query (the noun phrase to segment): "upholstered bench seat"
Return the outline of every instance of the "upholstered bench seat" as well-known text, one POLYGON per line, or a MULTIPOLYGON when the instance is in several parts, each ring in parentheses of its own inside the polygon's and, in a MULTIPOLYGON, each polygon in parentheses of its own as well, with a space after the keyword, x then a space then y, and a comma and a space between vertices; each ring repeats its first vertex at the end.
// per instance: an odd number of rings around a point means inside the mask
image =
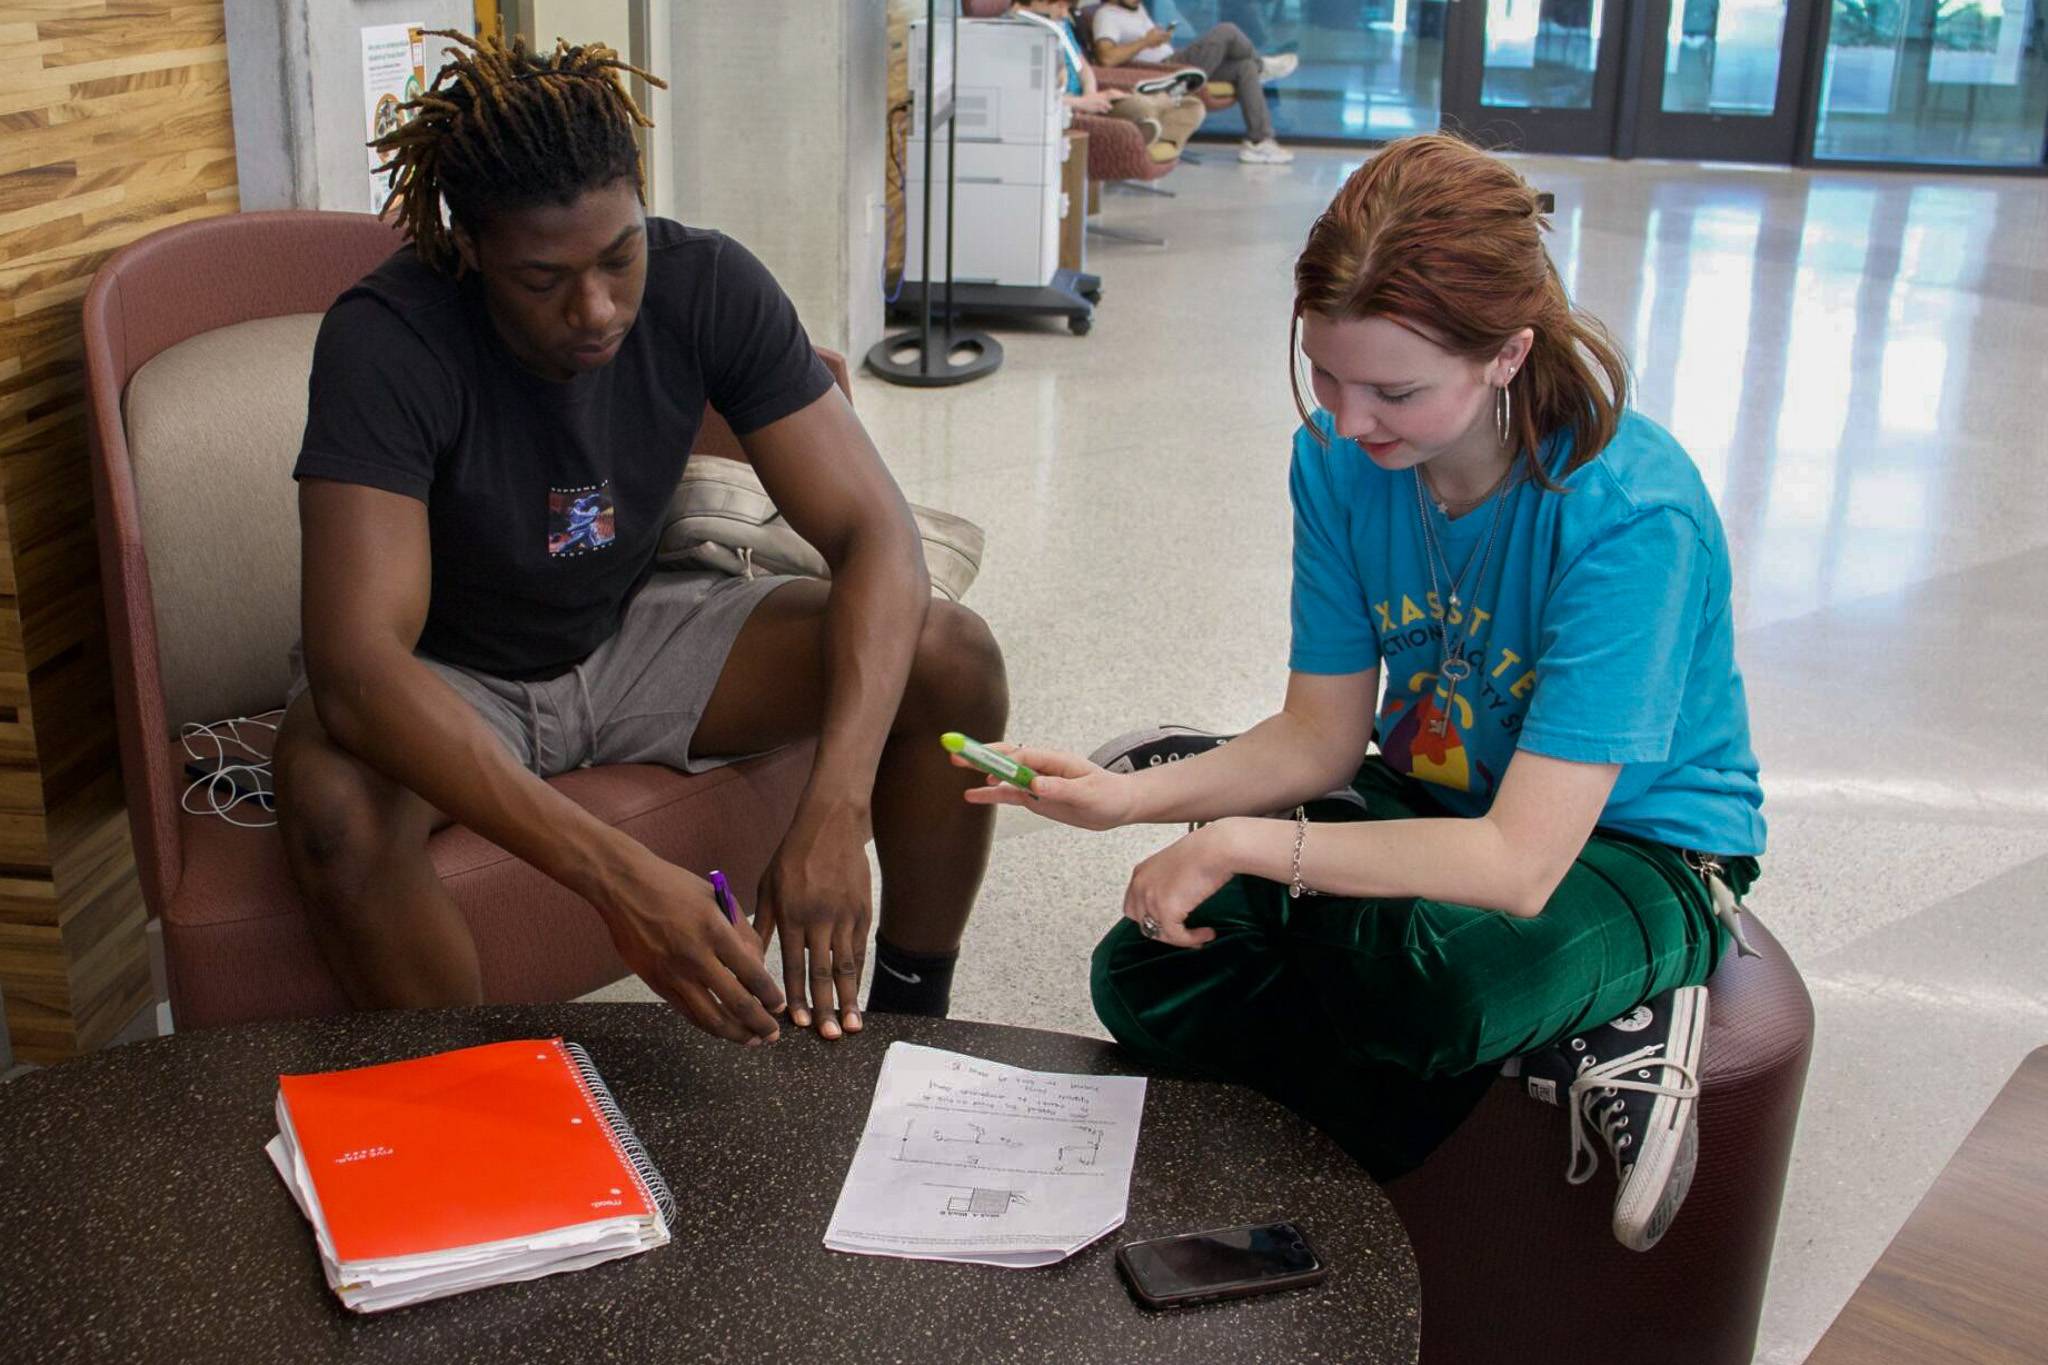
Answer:
POLYGON ((1568 1186, 1569 1121, 1565 1111, 1527 1098, 1520 1081, 1502 1078, 1473 1115, 1426 1164, 1387 1190, 1407 1228, 1422 1272, 1422 1359, 1426 1365, 1487 1365, 1491 1362, 1655 1361, 1657 1365, 1741 1365, 1752 1357, 1813 1034, 1812 1003, 1796 967, 1767 928, 1750 915, 1745 926, 1759 957, 1725 956, 1711 981, 1699 1111, 1700 1158, 1689 1195, 1664 1238, 1645 1254, 1624 1249, 1609 1230, 1615 1178, 1603 1149, 1601 1171, 1585 1186, 1568 1186))

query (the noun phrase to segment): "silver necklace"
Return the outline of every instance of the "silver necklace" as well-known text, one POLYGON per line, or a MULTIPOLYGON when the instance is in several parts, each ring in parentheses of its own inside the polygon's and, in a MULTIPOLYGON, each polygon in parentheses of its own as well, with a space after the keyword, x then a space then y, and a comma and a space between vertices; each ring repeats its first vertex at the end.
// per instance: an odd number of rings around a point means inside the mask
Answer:
POLYGON ((1515 471, 1517 464, 1511 459, 1493 484, 1481 494, 1469 499, 1457 499, 1447 498, 1436 490, 1434 484, 1421 474, 1422 466, 1418 465, 1414 467, 1430 498, 1440 514, 1449 517, 1454 507, 1461 512, 1475 508, 1501 489, 1515 471))
MULTIPOLYGON (((1442 625, 1437 714, 1428 727, 1434 736, 1446 735, 1458 688, 1470 676, 1472 668, 1462 651, 1471 634, 1469 614, 1465 631, 1454 647, 1451 618, 1462 605, 1460 590, 1476 559, 1478 570, 1471 586, 1476 594, 1481 589, 1509 496, 1503 491, 1493 510, 1483 546, 1476 546, 1454 579, 1447 598, 1441 594, 1438 566, 1443 554, 1428 514, 1424 481, 1419 464, 1414 469, 1418 518, 1421 526, 1432 596, 1445 605, 1442 625)), ((1442 565, 1442 575, 1450 577, 1448 562, 1442 565)))

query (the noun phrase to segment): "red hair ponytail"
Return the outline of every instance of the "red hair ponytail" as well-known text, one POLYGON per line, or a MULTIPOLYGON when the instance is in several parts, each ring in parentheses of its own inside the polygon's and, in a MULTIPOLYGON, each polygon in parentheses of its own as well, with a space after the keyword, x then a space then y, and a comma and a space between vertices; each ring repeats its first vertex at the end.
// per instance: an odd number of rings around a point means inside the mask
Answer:
MULTIPOLYGON (((1507 164, 1450 134, 1436 133, 1393 142, 1353 173, 1311 229, 1295 267, 1295 319, 1311 310, 1337 321, 1383 315, 1472 360, 1488 360, 1522 327, 1535 334, 1529 355, 1510 383, 1513 412, 1511 440, 1538 486, 1556 488, 1539 458, 1546 440, 1563 431, 1572 437, 1571 469, 1593 458, 1611 441, 1628 396, 1629 376, 1621 352, 1600 322, 1573 307, 1542 242, 1545 221, 1534 190, 1507 164)), ((1290 378, 1297 409, 1310 420, 1291 353, 1290 378)))

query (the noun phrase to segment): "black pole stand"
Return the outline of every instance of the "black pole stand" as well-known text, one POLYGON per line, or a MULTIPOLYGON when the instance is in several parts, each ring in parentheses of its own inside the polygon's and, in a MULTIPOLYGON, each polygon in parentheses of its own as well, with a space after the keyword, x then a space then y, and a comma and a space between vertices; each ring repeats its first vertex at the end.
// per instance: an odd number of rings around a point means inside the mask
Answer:
MULTIPOLYGON (((920 326, 916 331, 905 330, 876 343, 865 356, 868 367, 888 382, 915 387, 954 386, 994 372, 1003 362, 1003 348, 990 334, 955 329, 953 279, 954 203, 956 128, 951 90, 943 112, 935 107, 938 0, 928 0, 924 104, 925 136, 920 326), (941 335, 933 335, 931 292, 934 123, 942 117, 948 136, 946 191, 945 304, 941 335), (952 354, 965 351, 967 358, 955 365, 952 354)), ((953 87, 958 83, 957 14, 948 14, 953 30, 953 87)))

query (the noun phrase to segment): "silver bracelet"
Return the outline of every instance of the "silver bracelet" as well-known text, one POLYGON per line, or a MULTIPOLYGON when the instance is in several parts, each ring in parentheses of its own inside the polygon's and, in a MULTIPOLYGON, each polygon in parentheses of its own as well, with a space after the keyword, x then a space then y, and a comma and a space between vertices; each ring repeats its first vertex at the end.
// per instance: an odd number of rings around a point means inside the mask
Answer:
POLYGON ((1288 891, 1289 899, 1298 899, 1309 892, 1302 878, 1302 858, 1308 826, 1304 806, 1297 806, 1294 815, 1296 828, 1292 857, 1292 876, 1288 891))

